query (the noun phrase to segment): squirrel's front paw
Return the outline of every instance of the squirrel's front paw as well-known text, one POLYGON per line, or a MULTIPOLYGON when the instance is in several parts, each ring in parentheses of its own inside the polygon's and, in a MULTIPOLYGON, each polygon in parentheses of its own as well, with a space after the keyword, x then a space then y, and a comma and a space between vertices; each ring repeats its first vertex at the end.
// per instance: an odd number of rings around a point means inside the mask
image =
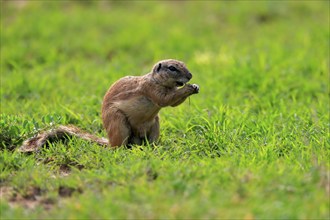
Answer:
POLYGON ((199 85, 195 84, 189 84, 189 88, 191 88, 193 92, 193 94, 198 93, 199 93, 199 85))

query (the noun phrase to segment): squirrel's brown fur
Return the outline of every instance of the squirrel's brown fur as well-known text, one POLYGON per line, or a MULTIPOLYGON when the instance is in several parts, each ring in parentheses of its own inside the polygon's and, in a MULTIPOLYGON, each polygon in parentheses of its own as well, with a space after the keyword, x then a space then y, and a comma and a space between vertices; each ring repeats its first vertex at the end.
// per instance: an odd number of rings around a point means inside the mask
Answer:
POLYGON ((199 86, 194 84, 186 84, 193 77, 183 62, 176 60, 169 59, 160 61, 155 65, 150 73, 142 76, 129 76, 121 78, 112 85, 104 96, 102 107, 102 115, 103 125, 109 137, 109 141, 104 138, 100 138, 88 133, 82 131, 78 128, 72 125, 66 126, 61 125, 57 128, 41 133, 36 136, 26 140, 20 148, 20 151, 28 152, 37 150, 48 141, 65 138, 67 136, 74 136, 94 142, 100 145, 109 145, 112 147, 118 147, 122 145, 141 144, 145 140, 151 143, 157 140, 159 136, 159 118, 158 113, 162 107, 170 106, 174 107, 182 103, 185 99, 191 95, 199 92, 199 86))

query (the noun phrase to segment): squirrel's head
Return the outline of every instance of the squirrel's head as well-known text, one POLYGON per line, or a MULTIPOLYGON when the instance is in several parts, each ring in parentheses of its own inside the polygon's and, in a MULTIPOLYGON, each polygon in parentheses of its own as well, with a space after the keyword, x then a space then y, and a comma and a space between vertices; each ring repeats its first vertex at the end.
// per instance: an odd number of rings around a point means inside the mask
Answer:
POLYGON ((186 67, 184 63, 180 61, 171 59, 167 59, 169 60, 164 60, 160 61, 156 64, 154 66, 152 70, 152 77, 160 84, 166 87, 170 87, 171 88, 183 86, 186 83, 192 78, 192 75, 186 67))

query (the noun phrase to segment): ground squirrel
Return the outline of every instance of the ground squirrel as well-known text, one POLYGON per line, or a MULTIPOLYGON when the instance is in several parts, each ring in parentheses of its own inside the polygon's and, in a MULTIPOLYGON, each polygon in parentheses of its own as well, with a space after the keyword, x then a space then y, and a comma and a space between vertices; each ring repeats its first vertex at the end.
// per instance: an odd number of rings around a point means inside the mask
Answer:
POLYGON ((193 76, 186 67, 184 63, 177 60, 169 59, 157 62, 150 73, 142 76, 127 76, 120 79, 111 86, 104 97, 102 107, 102 115, 103 125, 108 135, 109 141, 105 138, 100 138, 88 133, 82 131, 77 127, 70 125, 66 126, 62 125, 54 129, 43 132, 23 142, 23 144, 19 149, 24 152, 35 151, 49 141, 51 142, 58 139, 74 136, 94 142, 100 145, 108 145, 115 148, 124 145, 142 144, 145 139, 150 143, 155 142, 159 137, 159 118, 158 113, 161 108, 168 106, 176 106, 182 103, 188 97, 199 92, 199 86, 195 84, 186 84, 193 76))

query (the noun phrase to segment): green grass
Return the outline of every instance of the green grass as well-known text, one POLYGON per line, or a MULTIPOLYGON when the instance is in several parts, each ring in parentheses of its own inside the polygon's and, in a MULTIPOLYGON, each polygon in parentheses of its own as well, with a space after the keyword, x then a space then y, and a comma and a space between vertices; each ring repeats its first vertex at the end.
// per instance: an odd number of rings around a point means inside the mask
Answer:
POLYGON ((281 1, 141 2, 91 1, 79 2, 33 1, 23 6, 11 1, 1 1, 1 88, 0 155, 1 219, 36 218, 83 219, 134 218, 167 218, 288 219, 329 219, 330 138, 329 131, 329 1, 281 1), (110 150, 74 138, 67 143, 56 143, 35 154, 22 154, 15 151, 22 141, 42 129, 61 124, 73 124, 100 136, 105 136, 100 119, 100 109, 103 96, 110 85, 122 76, 146 74, 156 61, 168 58, 183 60, 194 76, 191 82, 200 85, 201 91, 176 108, 166 108, 161 111, 161 139, 157 145, 136 146, 131 150, 124 149, 110 150))

